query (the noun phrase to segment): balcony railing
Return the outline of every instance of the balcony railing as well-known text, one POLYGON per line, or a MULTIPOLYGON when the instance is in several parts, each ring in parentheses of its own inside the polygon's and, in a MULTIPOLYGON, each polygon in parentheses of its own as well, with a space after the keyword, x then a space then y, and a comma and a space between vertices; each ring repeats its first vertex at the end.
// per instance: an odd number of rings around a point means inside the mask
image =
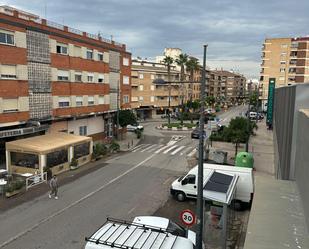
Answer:
POLYGON ((47 130, 49 126, 47 125, 43 125, 35 127, 30 127, 15 129, 0 131, 0 138, 11 137, 23 135, 35 133, 42 131, 43 131, 47 130))

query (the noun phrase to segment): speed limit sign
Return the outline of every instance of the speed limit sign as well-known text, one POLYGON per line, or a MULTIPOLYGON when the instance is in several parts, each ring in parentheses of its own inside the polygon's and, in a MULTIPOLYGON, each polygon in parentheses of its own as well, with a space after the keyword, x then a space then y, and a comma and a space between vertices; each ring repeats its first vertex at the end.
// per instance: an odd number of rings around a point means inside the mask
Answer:
POLYGON ((182 222, 187 226, 192 226, 195 222, 195 216, 193 212, 191 210, 187 209, 188 210, 183 210, 181 213, 180 217, 182 222))

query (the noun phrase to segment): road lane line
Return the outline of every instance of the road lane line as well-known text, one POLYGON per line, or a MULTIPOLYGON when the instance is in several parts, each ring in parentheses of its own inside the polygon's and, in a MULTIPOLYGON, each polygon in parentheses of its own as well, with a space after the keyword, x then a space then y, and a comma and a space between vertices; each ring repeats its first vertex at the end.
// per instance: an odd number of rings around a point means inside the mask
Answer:
POLYGON ((125 176, 148 161, 156 155, 154 154, 151 155, 144 160, 130 169, 126 171, 120 175, 106 183, 96 190, 93 191, 84 196, 78 200, 72 203, 64 208, 59 210, 51 215, 41 220, 27 229, 22 232, 21 232, 7 240, 1 244, 0 243, 0 248, 1 248, 7 245, 35 229, 41 225, 56 217, 60 215, 69 209, 77 205, 95 194, 99 192, 111 184, 118 180, 124 176, 125 176))
POLYGON ((171 179, 175 177, 170 177, 165 181, 164 181, 163 185, 165 185, 170 182, 171 179))
POLYGON ((133 208, 129 210, 128 214, 132 213, 136 208, 136 206, 134 207, 133 208))
POLYGON ((182 155, 186 153, 191 149, 193 148, 190 146, 189 147, 184 150, 184 151, 179 154, 182 155))
POLYGON ((161 152, 163 150, 169 147, 169 145, 167 145, 161 148, 156 151, 155 150, 155 154, 157 154, 161 152))
POLYGON ((171 153, 171 155, 174 155, 180 151, 184 148, 186 147, 184 146, 180 146, 180 147, 176 149, 176 150, 171 153))
POLYGON ((140 151, 143 152, 147 151, 155 146, 157 146, 157 144, 154 144, 140 151))
POLYGON ((163 154, 166 154, 170 151, 177 147, 177 145, 175 145, 171 147, 164 151, 163 154))

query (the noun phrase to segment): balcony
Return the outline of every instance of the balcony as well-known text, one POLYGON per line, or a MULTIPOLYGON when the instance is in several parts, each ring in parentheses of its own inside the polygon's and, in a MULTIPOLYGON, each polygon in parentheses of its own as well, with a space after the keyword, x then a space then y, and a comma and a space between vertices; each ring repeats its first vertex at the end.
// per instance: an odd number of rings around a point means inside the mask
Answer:
POLYGON ((24 135, 36 133, 41 131, 45 131, 50 127, 47 125, 42 125, 38 126, 28 127, 15 129, 0 131, 0 138, 11 137, 19 136, 24 135))

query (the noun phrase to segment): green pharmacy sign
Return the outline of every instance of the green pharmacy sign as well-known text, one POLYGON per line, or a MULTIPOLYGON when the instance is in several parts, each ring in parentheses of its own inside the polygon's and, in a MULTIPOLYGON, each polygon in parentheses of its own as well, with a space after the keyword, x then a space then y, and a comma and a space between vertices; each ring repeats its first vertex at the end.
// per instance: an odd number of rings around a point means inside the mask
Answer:
POLYGON ((270 78, 269 81, 268 94, 267 111, 267 122, 268 126, 272 126, 273 120, 273 111, 274 99, 275 83, 276 79, 274 78, 270 78))

